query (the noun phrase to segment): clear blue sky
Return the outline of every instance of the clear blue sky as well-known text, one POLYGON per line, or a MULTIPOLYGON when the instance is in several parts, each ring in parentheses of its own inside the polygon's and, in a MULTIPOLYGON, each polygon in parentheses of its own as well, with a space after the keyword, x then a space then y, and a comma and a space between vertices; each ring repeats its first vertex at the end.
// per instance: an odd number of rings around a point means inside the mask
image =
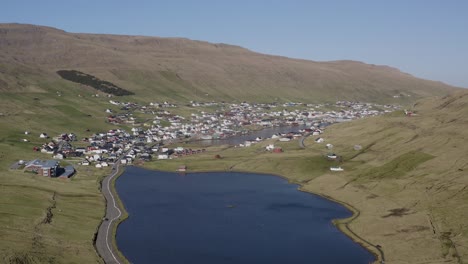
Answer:
POLYGON ((51 26, 71 32, 103 33, 173 37, 183 37, 211 42, 235 44, 258 52, 321 61, 348 59, 362 61, 367 63, 388 65, 422 78, 442 81, 454 85, 468 87, 468 1, 464 0, 282 0, 171 0, 164 1, 152 0, 129 1, 117 0, 78 0, 74 1, 60 0, 4 0, 1 5, 0 14, 0 22, 5 23, 16 22, 51 26))

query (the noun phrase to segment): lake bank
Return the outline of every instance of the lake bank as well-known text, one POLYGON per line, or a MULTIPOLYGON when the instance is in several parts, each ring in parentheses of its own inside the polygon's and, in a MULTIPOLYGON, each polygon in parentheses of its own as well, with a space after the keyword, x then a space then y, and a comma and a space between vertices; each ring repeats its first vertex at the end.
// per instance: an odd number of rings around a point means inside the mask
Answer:
POLYGON ((115 182, 125 171, 126 167, 120 166, 119 161, 112 166, 111 174, 107 176, 101 181, 100 186, 101 192, 105 199, 105 214, 101 222, 95 235, 93 242, 96 251, 106 264, 120 264, 129 263, 126 258, 119 249, 116 243, 115 238, 116 231, 119 225, 128 218, 128 214, 123 203, 120 198, 115 188, 115 182))
MULTIPOLYGON (((215 146, 208 148, 205 153, 193 156, 170 160, 149 162, 144 164, 145 168, 149 169, 167 171, 176 171, 179 166, 183 165, 187 166, 190 172, 231 171, 253 173, 260 173, 279 176, 293 183, 301 186, 301 190, 320 195, 328 199, 331 199, 344 205, 354 212, 361 211, 361 208, 354 207, 362 198, 353 197, 349 199, 340 199, 339 196, 329 190, 325 191, 321 189, 321 184, 315 184, 315 180, 323 176, 330 177, 337 174, 330 174, 329 168, 333 162, 328 161, 319 154, 319 150, 322 145, 314 143, 313 139, 307 139, 307 149, 300 148, 296 142, 276 142, 286 151, 280 154, 270 153, 265 151, 265 146, 275 141, 273 140, 267 140, 254 145, 248 148, 237 148, 226 146, 215 146), (309 185, 317 185, 312 190, 309 185), (214 157, 220 155, 221 159, 214 157)), ((364 246, 376 256, 380 262, 381 258, 380 250, 386 249, 378 248, 376 244, 369 243, 355 234, 363 235, 362 230, 357 230, 360 232, 349 232, 347 226, 348 224, 354 231, 356 220, 354 216, 351 223, 336 222, 338 227, 345 233, 353 239, 364 246)), ((334 186, 340 187, 334 183, 330 187, 334 186)), ((380 239, 376 240, 372 239, 369 241, 380 241, 380 239)), ((360 223, 360 216, 358 219, 360 223)))
MULTIPOLYGON (((268 227, 269 220, 279 217, 277 210, 292 210, 293 214, 297 214, 299 216, 304 213, 310 215, 304 228, 299 228, 300 221, 296 219, 296 222, 284 225, 291 228, 297 227, 296 231, 289 230, 297 235, 297 237, 306 237, 310 238, 311 234, 306 234, 310 232, 318 234, 323 231, 318 231, 310 228, 316 224, 317 219, 328 219, 325 226, 332 226, 331 219, 336 217, 327 216, 323 215, 325 208, 335 208, 330 210, 337 210, 341 212, 338 217, 348 217, 352 213, 344 209, 338 209, 339 205, 317 197, 312 195, 297 191, 297 186, 289 184, 281 177, 273 177, 262 174, 249 174, 233 172, 227 173, 192 173, 185 176, 180 176, 175 173, 152 171, 145 170, 138 168, 130 168, 126 173, 138 172, 131 175, 123 175, 118 181, 116 186, 120 195, 125 203, 131 217, 125 222, 120 225, 117 234, 117 240, 120 247, 119 236, 126 232, 120 230, 125 230, 126 225, 131 224, 131 221, 135 221, 142 220, 136 225, 129 229, 129 235, 139 237, 145 236, 146 232, 151 232, 147 229, 156 228, 161 232, 174 226, 174 221, 179 224, 176 225, 177 230, 172 232, 169 237, 175 236, 179 229, 185 230, 178 235, 180 236, 179 243, 184 239, 190 239, 190 234, 194 232, 198 234, 197 232, 192 230, 192 227, 203 229, 206 232, 210 232, 211 228, 204 226, 207 219, 201 220, 195 220, 200 219, 199 211, 203 211, 206 204, 210 208, 212 200, 218 197, 225 202, 213 206, 217 207, 209 212, 212 217, 219 220, 212 223, 216 228, 217 234, 211 234, 215 239, 227 229, 235 228, 239 225, 232 225, 232 222, 224 223, 227 221, 234 221, 237 223, 244 223, 239 226, 245 227, 250 231, 243 235, 262 230, 250 225, 248 221, 241 215, 229 215, 235 212, 240 212, 245 209, 250 216, 254 215, 258 221, 265 224, 264 228, 268 227), (287 187, 288 191, 284 192, 280 190, 275 191, 275 196, 278 202, 273 202, 273 204, 286 204, 285 208, 281 206, 277 208, 273 206, 273 211, 264 208, 271 207, 269 203, 260 205, 260 208, 254 208, 251 206, 257 202, 268 198, 268 190, 261 190, 262 194, 260 198, 256 198, 255 193, 259 191, 251 188, 257 188, 263 184, 277 186, 274 189, 279 186, 287 187), (158 217, 154 216, 149 218, 147 217, 151 212, 152 209, 159 210, 159 218, 162 218, 168 214, 175 214, 177 217, 170 219, 168 226, 153 226, 153 224, 158 221, 158 217), (196 199, 191 199, 185 196, 192 191, 195 185, 206 191, 206 186, 210 186, 208 192, 208 197, 204 194, 194 193, 196 199), (232 185, 239 184, 245 176, 250 181, 245 185, 240 185, 242 191, 242 195, 235 197, 236 191, 228 188, 232 185), (148 187, 153 192, 162 193, 169 192, 171 196, 157 195, 157 203, 147 195, 143 194, 148 187), (306 206, 308 199, 312 199, 317 203, 325 203, 327 206, 322 205, 320 211, 313 211, 313 207, 306 206), (151 185, 151 182, 159 179, 161 177, 166 177, 164 183, 176 181, 173 186, 169 185, 160 186, 156 185, 151 185), (190 205, 184 210, 182 216, 179 211, 175 213, 173 209, 179 206, 171 206, 171 199, 176 199, 176 204, 185 206, 190 205), (301 202, 297 203, 292 202, 287 197, 301 196, 301 202), (125 189, 129 186, 134 186, 136 191, 129 196, 125 189), (127 205, 127 199, 136 199, 134 205, 127 205), (191 222, 187 223, 182 220, 188 217, 193 218, 191 222), (176 192, 183 196, 182 200, 177 200, 178 195, 172 195, 176 192), (138 211, 134 211, 134 206, 140 207, 140 217, 138 211), (241 199, 236 202, 234 201, 224 201, 226 199, 241 199), (224 177, 222 183, 216 182, 220 177, 224 177), (274 217, 264 217, 264 215, 271 214, 272 212, 274 217), (119 188, 119 184, 126 187, 123 190, 119 188), (139 227, 148 226, 142 230, 138 231, 139 227), (230 218, 223 218, 224 214, 228 214, 230 218), (223 228, 221 224, 227 224, 228 228, 223 228), (153 176, 145 176, 142 174, 153 174, 153 176), (142 232, 139 236, 134 232, 142 232), (204 177, 211 177, 208 181, 204 177), (288 201, 293 205, 288 206, 288 201), (237 177, 228 177, 233 175, 237 177), (341 214, 346 211, 345 215, 341 214), (227 206, 232 205, 232 208, 227 206), (145 214, 142 217, 141 213, 145 214), (187 198, 185 201, 183 198, 187 198)), ((329 238, 329 235, 321 235, 320 241, 324 243, 330 239, 335 242, 328 242, 333 244, 344 239, 351 242, 352 247, 362 248, 350 240, 335 228, 333 235, 341 238, 336 240, 329 238)), ((277 224, 279 223, 270 223, 274 228, 270 228, 268 234, 273 235, 275 231, 281 230, 277 224)), ((259 244, 266 243, 271 240, 277 243, 281 242, 284 238, 270 238, 259 244)), ((234 234, 224 234, 223 237, 228 240, 237 236, 234 234)), ((280 221, 286 223, 292 219, 287 217, 280 221)), ((164 247, 167 239, 173 239, 166 236, 164 239, 165 243, 160 247, 164 247)), ((132 240, 131 245, 135 245, 138 241, 132 240)), ((250 240, 254 241, 259 237, 251 237, 250 240)), ((366 257, 366 262, 355 262, 358 263, 366 263, 370 260, 366 257)), ((145 245, 140 245, 137 250, 141 247, 149 247, 145 245)), ((282 245, 281 248, 287 248, 287 245, 282 245)), ((289 249, 288 252, 293 252, 295 249, 289 249)), ((151 236, 143 240, 151 240, 151 236)), ((319 230, 325 230, 328 228, 319 228, 319 230)), ((227 249, 221 247, 221 251, 227 249)), ((130 258, 131 262, 136 260, 130 258)), ((174 250, 169 247, 167 250, 174 250)), ((121 249, 125 254, 125 249, 121 249)), ((205 248, 200 251, 208 250, 205 248)), ((259 233, 263 236, 265 233, 259 233)), ((159 252, 158 254, 167 254, 159 252)), ((144 263, 139 260, 138 263, 144 263)), ((128 236, 125 241, 129 240, 128 236)), ((309 257, 306 261, 310 261, 309 257)), ((253 254, 252 252, 246 255, 253 254)))

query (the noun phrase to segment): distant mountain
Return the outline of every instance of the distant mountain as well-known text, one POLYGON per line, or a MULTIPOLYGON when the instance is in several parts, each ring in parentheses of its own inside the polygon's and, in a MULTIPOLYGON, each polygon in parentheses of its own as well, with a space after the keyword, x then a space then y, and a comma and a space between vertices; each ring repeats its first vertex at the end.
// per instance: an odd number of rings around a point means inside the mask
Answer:
MULTIPOLYGON (((64 81, 56 72, 62 70, 75 70, 85 73, 134 93, 136 98, 147 100, 152 97, 182 101, 191 100, 254 100, 268 101, 275 100, 330 101, 345 99, 353 100, 406 103, 425 96, 443 95, 456 88, 439 82, 431 81, 416 78, 391 67, 372 65, 354 61, 342 61, 318 62, 261 54, 236 46, 178 38, 70 33, 49 27, 19 24, 0 24, 0 91, 22 92, 47 90, 47 84, 64 81)), ((75 89, 82 89, 84 85, 75 84, 75 89)))

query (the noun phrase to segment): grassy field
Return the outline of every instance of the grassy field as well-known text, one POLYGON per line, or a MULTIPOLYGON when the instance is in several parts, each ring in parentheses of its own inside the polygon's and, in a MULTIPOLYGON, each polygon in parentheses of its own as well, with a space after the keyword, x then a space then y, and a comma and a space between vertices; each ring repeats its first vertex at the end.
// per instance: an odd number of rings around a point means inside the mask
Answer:
MULTIPOLYGON (((283 148, 284 153, 269 153, 263 148, 274 141, 266 141, 248 148, 238 148, 223 146, 208 148, 206 152, 188 157, 164 161, 156 161, 144 164, 146 168, 174 171, 181 165, 187 165, 190 171, 248 171, 279 175, 301 185, 301 189, 346 202, 359 212, 359 216, 348 224, 350 230, 375 245, 380 245, 385 253, 387 263, 463 263, 468 257, 468 229, 464 219, 468 219, 468 179, 464 171, 468 163, 465 158, 468 153, 465 143, 468 127, 466 106, 468 102, 463 92, 446 98, 429 100, 416 104, 416 116, 407 117, 401 112, 329 127, 323 136, 326 142, 318 145, 310 136, 305 142, 307 148, 301 149, 297 141, 274 144, 283 148), (325 143, 332 143, 334 152, 343 157, 344 163, 324 159, 326 152, 325 143), (345 172, 331 173, 329 167, 339 165, 344 168, 345 172), (362 145, 362 150, 354 151, 354 145, 362 145)), ((104 202, 99 190, 99 180, 109 171, 78 167, 78 173, 70 180, 50 179, 8 169, 11 163, 20 159, 49 158, 51 156, 31 151, 33 147, 46 142, 37 136, 44 131, 52 136, 65 132, 74 132, 81 138, 93 132, 106 130, 113 127, 105 123, 108 98, 91 96, 96 92, 62 81, 45 81, 39 86, 20 93, 4 92, 0 98, 0 177, 0 263, 101 263, 92 245, 93 236, 104 213, 104 202), (27 130, 31 135, 23 134, 27 130), (30 142, 21 142, 25 138, 30 142)), ((190 107, 177 110, 184 115, 188 115, 190 107)), ((196 148, 194 144, 181 146, 196 148)), ((170 79, 177 76, 165 74, 170 79)))
MULTIPOLYGON (((444 100, 427 101, 417 106, 415 116, 411 117, 395 114, 330 127, 325 134, 326 141, 335 145, 334 151, 344 156, 345 173, 335 174, 327 173, 308 183, 303 189, 328 195, 340 200, 349 202, 362 213, 350 226, 357 233, 371 241, 382 246, 388 261, 392 263, 463 263, 468 257, 468 225, 466 224, 468 195, 466 191, 468 180, 464 171, 468 163, 462 158, 468 154, 468 150, 464 144, 467 133, 466 110, 460 106, 467 104, 463 93, 451 96, 447 101, 452 100, 451 105, 444 110, 440 109, 440 105, 445 105, 444 100), (364 148, 358 152, 352 148, 358 143, 364 148)), ((309 138, 306 143, 313 144, 309 138)))
MULTIPOLYGON (((386 263, 464 263, 468 257, 468 225, 466 221, 468 214, 468 179, 464 171, 468 163, 463 157, 468 156, 468 150, 464 144, 468 132, 467 111, 463 106, 467 103, 465 97, 456 94, 449 98, 451 109, 441 110, 439 105, 446 105, 445 101, 427 101, 416 108, 417 115, 408 118, 401 112, 329 127, 323 135, 326 143, 332 143, 335 147, 332 151, 343 157, 344 162, 340 163, 326 160, 323 155, 330 151, 322 144, 315 143, 312 136, 306 139, 306 149, 299 148, 297 141, 279 144, 285 151, 279 154, 266 152, 263 147, 272 142, 267 141, 248 148, 216 147, 202 154, 165 161, 156 161, 144 164, 145 168, 174 171, 181 165, 186 165, 189 171, 248 171, 279 175, 302 185, 302 190, 316 193, 349 204, 358 216, 354 219, 337 221, 336 224, 347 223, 348 230, 342 226, 344 232, 356 239, 355 234, 374 245, 379 245, 385 254, 386 263), (329 172, 328 167, 338 165, 344 168, 345 172, 329 172), (362 150, 355 150, 354 145, 362 145, 362 150)), ((376 247, 367 245, 374 252, 376 247)))
MULTIPOLYGON (((11 33, 5 35, 16 45, 0 46, 0 178, 0 263, 102 263, 91 242, 104 213, 104 201, 99 189, 100 179, 110 171, 77 167, 78 173, 70 180, 50 179, 8 169, 14 161, 51 157, 31 150, 46 142, 38 137, 43 131, 51 136, 73 132, 80 138, 115 127, 106 123, 105 108, 111 108, 108 97, 92 88, 62 80, 55 72, 64 69, 80 70, 134 92, 135 96, 121 97, 113 100, 140 102, 172 102, 185 104, 194 99, 198 101, 226 100, 269 102, 275 101, 332 102, 345 99, 404 104, 408 105, 421 97, 444 94, 455 88, 439 83, 418 79, 390 68, 348 61, 322 63, 258 54, 239 47, 179 39, 79 34, 66 33, 48 28, 20 25, 0 25, 11 33), (24 49, 19 43, 38 43, 24 49), (392 97, 401 92, 412 96, 392 97)), ((187 165, 190 171, 228 170, 258 172, 280 175, 302 186, 302 190, 313 192, 347 203, 360 215, 347 224, 350 230, 374 244, 382 245, 388 263, 461 263, 468 260, 468 199, 466 169, 468 117, 466 93, 459 93, 446 98, 432 99, 416 105, 416 116, 409 118, 400 113, 330 127, 324 135, 326 141, 335 145, 334 152, 343 157, 342 164, 323 158, 327 151, 323 144, 316 144, 311 137, 306 140, 306 149, 300 148, 297 141, 275 144, 284 148, 284 153, 270 153, 263 150, 269 141, 248 148, 232 148, 225 146, 210 148, 203 154, 171 160, 146 163, 144 167, 174 171, 181 165, 187 165), (330 173, 329 166, 343 165, 345 172, 330 173), (363 147, 359 152, 352 149, 357 143, 363 147)), ((183 107, 169 111, 188 117, 192 111, 211 111, 211 107, 201 108, 183 107)), ((149 115, 135 113, 137 120, 145 120, 149 115)))
MULTIPOLYGON (((103 170, 98 170, 92 167, 86 169, 78 167, 78 173, 69 180, 45 178, 36 175, 8 169, 13 162, 21 159, 28 160, 37 158, 50 159, 50 155, 35 152, 31 149, 42 144, 47 140, 38 138, 40 133, 45 132, 52 136, 65 132, 76 132, 80 137, 87 136, 85 129, 100 131, 107 128, 104 122, 104 109, 101 108, 99 99, 86 95, 79 97, 77 91, 61 89, 61 97, 53 91, 54 84, 50 84, 51 90, 32 93, 2 93, 0 100, 0 128, 0 193, 0 263, 102 263, 92 244, 94 234, 104 214, 104 200, 99 190, 101 178, 110 172, 103 170), (25 135, 23 131, 29 131, 30 135, 25 135), (30 142, 22 142, 26 138, 30 142)), ((76 162, 66 161, 76 166, 76 162)))
POLYGON ((3 263, 100 263, 99 259, 92 244, 93 236, 104 213, 104 201, 98 189, 99 183, 99 178, 103 175, 103 171, 82 170, 70 180, 44 178, 11 170, 8 174, 2 173, 1 178, 2 199, 1 203, 0 234, 2 238, 0 242, 0 255, 3 263))

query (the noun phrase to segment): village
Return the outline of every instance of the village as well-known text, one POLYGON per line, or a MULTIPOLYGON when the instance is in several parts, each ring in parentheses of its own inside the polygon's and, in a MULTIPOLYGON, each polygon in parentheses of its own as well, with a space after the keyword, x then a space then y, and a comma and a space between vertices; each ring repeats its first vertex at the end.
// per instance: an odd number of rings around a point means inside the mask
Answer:
MULTIPOLYGON (((46 160, 19 161, 11 167, 51 177, 58 177, 60 171, 63 178, 72 177, 74 170, 73 166, 60 169, 59 160, 68 159, 79 160, 77 166, 93 166, 97 168, 111 167, 118 160, 124 165, 150 161, 154 159, 163 160, 178 158, 205 152, 205 148, 201 147, 196 149, 183 147, 182 143, 202 141, 221 140, 242 135, 249 135, 253 132, 267 128, 284 127, 288 128, 299 127, 295 132, 276 133, 268 137, 281 142, 296 140, 305 136, 317 136, 314 141, 321 144, 324 140, 320 135, 327 126, 335 123, 346 122, 356 119, 379 115, 401 109, 395 105, 383 105, 344 101, 339 101, 334 104, 272 103, 254 103, 194 102, 181 106, 167 102, 144 105, 132 102, 125 103, 109 100, 110 107, 104 111, 108 114, 107 121, 117 127, 105 132, 92 133, 86 129, 87 135, 79 140, 76 133, 65 133, 51 138, 46 132, 41 133, 37 136, 45 141, 42 145, 33 147, 34 151, 50 154, 52 159, 46 160), (129 132, 123 128, 129 128, 129 132)), ((266 138, 256 137, 241 143, 235 147, 250 147, 266 138)), ((278 153, 283 150, 270 143, 265 150, 278 153)), ((31 132, 25 131, 24 143, 30 141, 31 132)), ((328 159, 338 159, 337 155, 329 152, 328 159)), ((332 171, 341 171, 342 167, 331 168, 332 171)), ((328 143, 325 148, 332 149, 333 145, 328 143)))

